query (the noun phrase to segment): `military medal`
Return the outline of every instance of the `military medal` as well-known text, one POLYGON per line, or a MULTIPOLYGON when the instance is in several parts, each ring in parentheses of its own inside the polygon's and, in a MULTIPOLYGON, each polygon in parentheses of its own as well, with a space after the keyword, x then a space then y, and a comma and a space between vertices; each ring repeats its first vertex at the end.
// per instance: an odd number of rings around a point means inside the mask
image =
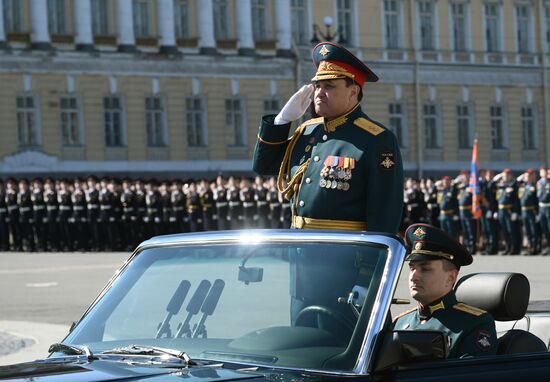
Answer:
POLYGON ((331 188, 331 180, 327 180, 325 184, 325 186, 327 189, 331 188))
POLYGON ((323 163, 323 167, 319 174, 322 179, 320 180, 319 185, 320 187, 328 189, 334 189, 347 191, 350 187, 349 181, 352 177, 352 171, 355 167, 355 159, 349 157, 331 156, 326 157, 323 163))
POLYGON ((345 191, 349 190, 350 186, 348 182, 344 182, 342 188, 345 191))
POLYGON ((327 183, 326 179, 322 178, 319 183, 320 187, 324 188, 326 185, 326 181, 327 183))

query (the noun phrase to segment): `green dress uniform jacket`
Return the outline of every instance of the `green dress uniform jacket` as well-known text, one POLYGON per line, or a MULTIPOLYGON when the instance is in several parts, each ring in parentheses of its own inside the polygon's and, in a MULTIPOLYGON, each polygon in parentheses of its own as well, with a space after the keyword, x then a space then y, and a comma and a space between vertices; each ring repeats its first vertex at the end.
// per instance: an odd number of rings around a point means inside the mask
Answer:
POLYGON ((263 116, 254 155, 254 171, 262 175, 274 175, 279 173, 279 181, 285 175, 288 186, 282 190, 293 206, 293 228, 316 228, 376 231, 394 233, 399 229, 403 207, 403 172, 401 156, 395 135, 377 122, 371 120, 358 106, 348 113, 331 121, 325 121, 322 117, 308 120, 301 125, 291 139, 287 139, 291 124, 274 126, 274 115, 263 116))
POLYGON ((494 320, 490 314, 480 309, 458 302, 453 291, 423 309, 418 308, 403 313, 395 319, 394 330, 434 330, 439 331, 446 335, 450 341, 449 358, 457 358, 496 354, 498 344, 497 339, 494 320))

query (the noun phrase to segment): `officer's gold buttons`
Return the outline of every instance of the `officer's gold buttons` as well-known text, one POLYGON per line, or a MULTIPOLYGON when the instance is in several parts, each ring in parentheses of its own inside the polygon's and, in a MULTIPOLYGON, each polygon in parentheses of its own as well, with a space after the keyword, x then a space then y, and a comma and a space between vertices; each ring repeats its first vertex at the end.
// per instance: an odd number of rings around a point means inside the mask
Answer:
POLYGON ((322 137, 322 140, 325 141, 329 138, 328 137, 325 133, 322 137))
POLYGON ((313 159, 316 163, 317 162, 320 160, 320 157, 316 155, 316 157, 315 155, 313 159))
POLYGON ((300 202, 299 200, 299 206, 302 207, 306 204, 305 203, 302 199, 300 202))
POLYGON ((306 178, 305 181, 308 185, 309 184, 311 183, 311 179, 310 178, 306 178))

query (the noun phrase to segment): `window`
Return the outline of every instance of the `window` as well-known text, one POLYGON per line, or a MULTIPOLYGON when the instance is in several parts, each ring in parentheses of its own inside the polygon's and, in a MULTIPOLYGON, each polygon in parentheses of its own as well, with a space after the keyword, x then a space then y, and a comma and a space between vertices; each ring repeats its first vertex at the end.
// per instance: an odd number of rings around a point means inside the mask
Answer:
POLYGON ((505 135, 504 116, 503 107, 499 105, 490 106, 491 137, 492 135, 492 149, 506 149, 504 133, 505 135))
POLYGON ((17 33, 23 31, 23 21, 22 17, 23 9, 23 0, 3 0, 3 6, 4 24, 5 32, 10 33, 17 33))
POLYGON ((338 26, 339 38, 340 42, 345 43, 351 43, 353 34, 352 17, 352 7, 351 0, 338 0, 337 5, 337 14, 338 26))
POLYGON ((500 46, 499 42, 500 38, 499 28, 500 30, 499 4, 487 3, 485 6, 485 12, 486 44, 486 48, 488 52, 497 52, 500 50, 500 46))
POLYGON ((17 116, 18 136, 19 146, 36 146, 39 144, 38 125, 38 115, 35 97, 27 95, 28 96, 20 96, 16 98, 16 110, 17 116))
POLYGON ((226 40, 230 38, 229 29, 229 16, 227 0, 213 0, 214 26, 215 39, 220 40, 226 40))
POLYGON ((62 35, 67 33, 66 20, 65 9, 66 7, 65 0, 48 0, 48 22, 49 32, 52 34, 62 35))
POLYGON ((458 105, 456 109, 457 121, 458 141, 458 145, 459 149, 468 149, 472 147, 471 130, 471 122, 470 109, 468 105, 458 105))
POLYGON ((152 147, 159 146, 166 146, 165 117, 165 115, 162 98, 157 96, 152 97, 145 98, 146 120, 146 129, 148 146, 152 147))
POLYGON ((385 29, 384 33, 386 48, 389 49, 397 49, 401 48, 400 35, 400 14, 399 12, 400 8, 397 0, 384 0, 384 15, 385 29))
POLYGON ((231 99, 227 99, 225 104, 226 108, 226 124, 230 130, 230 133, 228 135, 228 146, 246 146, 246 133, 244 121, 242 100, 238 98, 233 98, 231 99))
POLYGON ((191 97, 186 100, 187 133, 188 139, 188 146, 207 146, 204 112, 203 101, 200 97, 191 97))
POLYGON ((467 3, 451 3, 452 29, 452 35, 453 49, 456 51, 467 51, 467 16, 466 11, 467 3))
POLYGON ((91 4, 92 20, 92 30, 94 35, 100 35, 102 36, 109 35, 110 31, 109 32, 107 0, 92 0, 91 4))
POLYGON ((291 0, 291 24, 292 32, 294 40, 297 45, 305 45, 309 43, 306 29, 308 26, 304 20, 307 20, 307 16, 305 0, 291 0))
POLYGON ((266 0, 252 0, 252 20, 253 34, 254 40, 259 41, 267 39, 267 17, 266 0))
POLYGON ((82 136, 80 127, 78 101, 75 96, 63 96, 60 100, 60 106, 61 126, 63 141, 63 145, 68 146, 82 145, 82 136))
POLYGON ((134 29, 134 33, 136 37, 146 37, 150 36, 150 19, 149 0, 133 0, 133 15, 134 29))
POLYGON ((435 149, 440 148, 439 140, 438 125, 438 121, 437 108, 435 104, 427 104, 423 106, 424 129, 425 141, 425 147, 429 149, 435 149))
POLYGON ((521 110, 522 131, 523 145, 523 150, 533 150, 537 149, 536 123, 534 109, 532 106, 524 106, 521 110))
POLYGON ((526 5, 516 5, 517 37, 517 48, 519 53, 526 53, 530 51, 530 8, 526 5))
POLYGON ((422 50, 435 50, 435 14, 434 3, 431 1, 419 1, 418 6, 420 25, 420 39, 421 37, 420 45, 422 50))
POLYGON ((175 22, 175 32, 177 37, 182 38, 186 38, 190 37, 190 21, 189 0, 177 0, 174 2, 175 22))
POLYGON ((402 103, 390 103, 389 106, 389 129, 394 133, 397 138, 398 143, 400 147, 405 147, 405 135, 404 137, 406 126, 405 117, 402 103))
POLYGON ((106 146, 114 147, 123 146, 124 144, 123 129, 123 110, 121 98, 117 96, 110 96, 103 99, 104 113, 105 140, 106 146))
POLYGON ((279 99, 273 98, 270 99, 268 99, 264 100, 264 113, 262 114, 267 115, 277 114, 281 111, 279 99))

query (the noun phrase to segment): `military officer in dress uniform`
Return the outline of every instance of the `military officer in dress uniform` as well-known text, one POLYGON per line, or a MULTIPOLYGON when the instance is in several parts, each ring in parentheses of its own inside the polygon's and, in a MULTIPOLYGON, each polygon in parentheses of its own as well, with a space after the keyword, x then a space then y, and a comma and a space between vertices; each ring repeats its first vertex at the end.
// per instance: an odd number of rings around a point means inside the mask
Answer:
POLYGON ((406 258, 409 262, 409 289, 412 297, 417 303, 417 307, 396 317, 394 329, 399 330, 435 330, 440 331, 450 339, 449 358, 458 358, 471 356, 492 355, 496 354, 497 346, 497 340, 494 319, 490 314, 480 309, 458 302, 453 290, 461 266, 471 265, 473 259, 466 249, 455 239, 438 228, 423 224, 417 224, 409 227, 405 234, 408 254, 406 258))
POLYGON ((36 178, 32 181, 31 198, 33 209, 33 221, 36 249, 39 251, 45 251, 47 247, 46 241, 47 235, 46 205, 44 199, 44 193, 42 179, 36 178))
POLYGON ((464 244, 472 255, 476 253, 477 235, 477 224, 474 218, 472 209, 473 207, 473 200, 472 189, 468 185, 468 180, 469 178, 464 175, 460 180, 459 187, 458 201, 460 214, 460 219, 463 236, 463 242, 464 244))
POLYGON ((6 196, 5 187, 4 183, 2 179, 0 179, 0 251, 7 251, 9 248, 9 233, 7 223, 6 221, 7 217, 7 209, 5 197, 6 196))
POLYGON ((215 209, 214 200, 212 188, 209 181, 208 183, 205 179, 202 179, 199 184, 199 189, 200 203, 202 208, 203 230, 207 231, 215 229, 214 225, 215 219, 214 221, 215 209))
POLYGON ((6 184, 6 189, 5 200, 7 212, 7 216, 6 220, 8 227, 9 234, 11 238, 11 250, 17 251, 21 251, 21 238, 20 234, 19 213, 19 209, 17 203, 17 187, 16 182, 14 178, 8 178, 6 184))
POLYGON ((46 206, 46 216, 48 249, 55 252, 59 250, 60 246, 60 239, 58 219, 59 213, 59 208, 56 189, 54 181, 50 178, 45 178, 43 196, 46 206))
POLYGON ((98 250, 100 241, 99 231, 100 233, 99 220, 99 193, 97 179, 93 176, 89 176, 87 179, 87 186, 85 190, 85 194, 87 211, 87 217, 89 241, 88 246, 92 251, 98 250))
MULTIPOLYGON (((540 179, 537 185, 537 194, 539 201, 539 215, 540 225, 545 238, 546 239, 547 247, 550 245, 550 171, 545 171, 545 178, 540 179)), ((543 256, 548 254, 548 249, 543 252, 543 256)))
POLYGON ((254 190, 249 179, 245 177, 241 181, 240 186, 239 197, 242 204, 242 227, 247 228, 254 228, 254 216, 256 211, 255 194, 254 190))
POLYGON ((426 219, 429 224, 433 226, 440 227, 439 218, 440 211, 439 206, 437 199, 438 191, 435 183, 432 178, 427 178, 425 184, 426 185, 425 190, 424 196, 427 209, 426 212, 426 219))
POLYGON ((254 183, 254 190, 255 194, 254 198, 256 202, 256 228, 270 228, 269 213, 269 206, 267 201, 267 197, 268 191, 264 184, 264 181, 261 177, 257 176, 254 183))
POLYGON ((134 207, 135 205, 135 220, 133 223, 136 236, 132 242, 135 248, 142 240, 146 239, 146 228, 144 223, 144 219, 146 215, 146 201, 144 185, 143 181, 140 178, 135 181, 134 207))
POLYGON ((75 244, 75 249, 86 251, 89 250, 89 246, 86 229, 88 221, 87 214, 87 206, 86 195, 84 189, 85 186, 84 181, 77 178, 75 179, 73 184, 74 188, 71 195, 71 199, 73 208, 73 236, 75 244))
POLYGON ((227 189, 228 211, 228 220, 230 229, 237 229, 241 228, 242 216, 242 203, 240 197, 240 190, 236 180, 233 176, 229 176, 227 184, 227 189))
POLYGON ((159 227, 160 227, 159 234, 166 234, 171 233, 170 224, 170 218, 172 214, 171 192, 168 188, 168 184, 166 181, 162 181, 159 187, 159 193, 160 211, 161 211, 160 215, 161 221, 159 227))
POLYGON ((444 176, 441 181, 441 188, 438 194, 438 200, 440 212, 440 221, 441 229, 453 237, 458 237, 458 222, 459 218, 458 211, 459 210, 458 206, 457 191, 449 176, 444 176))
POLYGON ((121 231, 123 238, 123 245, 125 250, 130 251, 135 247, 135 239, 137 234, 136 227, 136 217, 135 194, 132 188, 132 183, 130 179, 126 178, 122 180, 122 188, 120 194, 120 202, 122 206, 121 223, 121 231))
POLYGON ((25 251, 34 251, 35 247, 34 245, 33 224, 34 224, 33 217, 33 207, 31 197, 31 193, 27 179, 20 179, 18 183, 19 191, 17 195, 17 203, 19 211, 19 220, 21 232, 21 239, 22 249, 25 251))
POLYGON ((424 214, 425 208, 424 194, 420 189, 418 183, 416 179, 408 178, 405 183, 404 202, 407 212, 405 222, 407 226, 411 224, 422 222, 424 214))
POLYGON ((375 82, 379 79, 364 63, 340 45, 329 42, 322 42, 313 49, 312 56, 317 71, 310 85, 305 85, 292 96, 277 116, 269 115, 263 117, 254 154, 254 170, 261 175, 278 175, 278 188, 292 204, 292 226, 296 229, 316 228, 378 231, 394 233, 398 231, 401 220, 403 201, 403 173, 401 156, 395 135, 363 112, 360 105, 365 82, 375 82), (292 122, 300 119, 310 105, 314 93, 314 110, 319 117, 305 121, 296 131, 291 138, 287 139, 292 122))
POLYGON ((187 231, 185 226, 186 220, 186 213, 185 209, 186 205, 186 197, 182 190, 182 185, 180 180, 176 179, 172 181, 171 190, 171 195, 172 215, 170 219, 173 233, 182 233, 187 231))
POLYGON ((72 215, 72 209, 71 194, 68 180, 62 178, 59 182, 57 193, 57 199, 59 208, 58 217, 60 237, 60 249, 66 251, 73 251, 73 240, 70 222, 72 215))
POLYGON ((160 231, 159 226, 161 220, 160 215, 160 197, 157 188, 156 181, 150 178, 145 184, 145 192, 146 214, 144 218, 144 221, 147 228, 146 231, 146 238, 149 238, 158 235, 160 231))
POLYGON ((230 229, 228 218, 228 212, 229 210, 228 205, 227 192, 224 178, 220 174, 216 179, 216 186, 213 191, 213 196, 216 206, 217 224, 218 230, 226 230, 230 229))
POLYGON ((533 255, 539 254, 541 249, 541 242, 540 228, 538 224, 539 207, 539 203, 537 195, 535 172, 533 169, 529 169, 521 176, 523 183, 519 188, 518 196, 519 196, 521 208, 521 214, 523 226, 528 242, 528 254, 533 255))
POLYGON ((203 219, 200 196, 198 192, 196 183, 194 181, 190 181, 187 191, 186 197, 186 205, 187 211, 189 218, 189 226, 190 232, 196 232, 203 231, 203 219))
POLYGON ((504 254, 512 254, 516 255, 520 253, 521 247, 521 239, 519 234, 518 217, 519 219, 520 204, 518 194, 518 185, 516 180, 513 176, 510 169, 504 169, 503 172, 495 176, 494 180, 498 182, 497 196, 498 204, 498 216, 500 225, 506 245, 506 249, 504 254))
POLYGON ((485 170, 484 175, 480 181, 481 204, 482 214, 480 221, 481 221, 481 228, 484 239, 484 248, 487 254, 494 255, 498 253, 498 203, 496 197, 496 183, 493 179, 494 175, 491 170, 485 170))
POLYGON ((281 228, 281 204, 279 201, 279 196, 280 194, 277 188, 276 181, 274 177, 270 177, 268 181, 268 191, 266 196, 266 200, 269 206, 269 210, 268 219, 270 223, 269 228, 276 229, 281 228))

